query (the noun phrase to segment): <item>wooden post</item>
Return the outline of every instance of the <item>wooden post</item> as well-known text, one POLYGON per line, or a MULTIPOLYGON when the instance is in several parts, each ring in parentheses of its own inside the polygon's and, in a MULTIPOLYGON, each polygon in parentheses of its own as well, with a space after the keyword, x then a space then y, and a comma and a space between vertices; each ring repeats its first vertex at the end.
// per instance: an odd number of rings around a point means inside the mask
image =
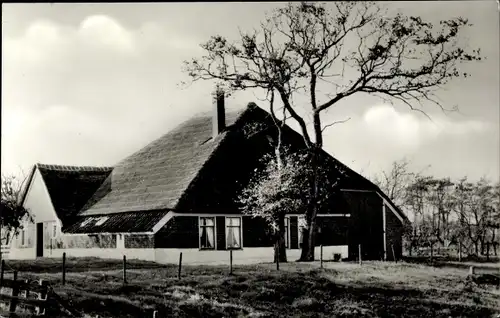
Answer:
POLYGON ((276 268, 279 272, 279 263, 280 253, 279 253, 280 251, 279 240, 278 243, 276 246, 276 268))
MULTIPOLYGON (((45 287, 41 290, 44 290, 40 293, 39 294, 39 299, 44 300, 46 300, 48 295, 48 281, 46 281, 42 279, 39 280, 39 285, 45 287)), ((46 313, 46 304, 45 306, 41 306, 37 307, 38 315, 45 315, 46 313)))
POLYGON ((433 243, 431 243, 430 248, 430 260, 432 264, 433 261, 433 243))
POLYGON ((30 292, 28 285, 29 287, 29 281, 30 283, 29 279, 25 279, 24 281, 26 285, 24 292, 24 296, 25 298, 29 298, 30 292))
POLYGON ((462 260, 462 245, 460 240, 459 242, 459 250, 458 259, 460 263, 462 260))
POLYGON ((5 269, 5 260, 3 260, 1 261, 0 276, 0 287, 3 286, 4 273, 5 269))
POLYGON ((229 250, 230 254, 230 275, 234 274, 233 273, 233 249, 231 249, 229 250))
POLYGON ((393 258, 395 262, 396 264, 397 262, 396 254, 395 253, 393 244, 391 244, 391 248, 393 256, 393 258))
POLYGON ((362 265, 362 253, 361 244, 358 244, 358 251, 359 257, 358 255, 359 259, 359 265, 362 265))
MULTIPOLYGON (((17 297, 19 293, 19 285, 17 284, 18 272, 16 271, 14 271, 13 283, 12 290, 12 295, 13 297, 17 297)), ((17 300, 18 299, 14 298, 10 300, 9 312, 14 314, 17 306, 17 300)))
POLYGON ((62 267, 62 284, 65 285, 66 279, 66 252, 63 252, 62 267))
POLYGON ((126 275, 126 257, 124 254, 123 259, 123 284, 127 284, 126 275))
POLYGON ((323 246, 321 243, 320 248, 320 267, 322 270, 323 266, 323 246))
POLYGON ((475 269, 474 271, 474 266, 470 266, 469 270, 469 274, 472 275, 474 275, 475 269))
POLYGON ((182 261, 182 252, 180 252, 179 262, 178 273, 178 279, 182 278, 181 277, 181 273, 182 261))

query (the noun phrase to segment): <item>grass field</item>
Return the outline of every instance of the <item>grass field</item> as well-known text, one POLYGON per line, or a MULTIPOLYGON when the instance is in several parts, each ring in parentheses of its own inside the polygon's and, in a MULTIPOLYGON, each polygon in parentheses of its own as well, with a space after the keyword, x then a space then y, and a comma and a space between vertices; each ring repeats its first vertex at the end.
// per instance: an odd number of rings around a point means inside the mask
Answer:
POLYGON ((466 269, 450 267, 433 267, 421 264, 381 262, 364 262, 362 267, 355 263, 324 263, 324 269, 319 269, 319 263, 295 263, 281 264, 279 273, 273 264, 235 266, 230 276, 228 267, 200 266, 184 266, 181 279, 177 280, 177 267, 173 265, 159 265, 154 263, 129 261, 127 273, 128 285, 122 285, 121 261, 90 259, 68 259, 67 284, 61 286, 60 260, 20 261, 10 261, 8 265, 21 271, 20 277, 44 278, 52 282, 55 291, 75 309, 91 316, 108 317, 152 317, 152 308, 156 309, 161 317, 474 317, 498 317, 500 313, 500 291, 495 286, 468 284, 466 269))

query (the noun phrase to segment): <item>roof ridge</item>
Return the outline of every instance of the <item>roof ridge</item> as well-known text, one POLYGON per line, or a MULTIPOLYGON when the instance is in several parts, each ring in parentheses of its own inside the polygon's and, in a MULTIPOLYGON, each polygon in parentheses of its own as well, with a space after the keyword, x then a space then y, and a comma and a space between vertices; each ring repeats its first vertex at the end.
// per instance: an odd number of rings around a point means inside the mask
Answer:
POLYGON ((49 170, 60 171, 72 171, 76 172, 81 171, 110 171, 114 169, 114 167, 110 166, 79 166, 69 165, 49 164, 37 163, 34 165, 38 168, 49 170))

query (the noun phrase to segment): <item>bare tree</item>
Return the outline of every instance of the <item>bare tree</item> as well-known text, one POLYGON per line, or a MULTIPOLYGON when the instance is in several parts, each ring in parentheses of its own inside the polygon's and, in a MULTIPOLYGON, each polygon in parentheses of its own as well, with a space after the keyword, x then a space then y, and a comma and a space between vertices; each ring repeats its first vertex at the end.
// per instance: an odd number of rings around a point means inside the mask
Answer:
POLYGON ((1 235, 1 245, 9 245, 11 239, 19 233, 19 230, 23 228, 23 222, 25 219, 32 220, 29 212, 25 207, 21 205, 21 200, 22 190, 27 179, 26 177, 19 179, 15 176, 11 175, 7 176, 2 174, 1 187, 1 196, 0 213, 1 225, 0 229, 1 235))
POLYGON ((316 217, 318 209, 316 198, 320 186, 317 172, 318 156, 323 145, 323 131, 330 125, 322 123, 322 113, 352 96, 363 93, 375 95, 390 101, 399 101, 414 110, 425 113, 421 106, 425 100, 445 109, 434 94, 452 79, 469 75, 460 71, 457 64, 464 61, 480 60, 479 50, 466 51, 459 42, 461 31, 470 25, 466 19, 458 18, 441 21, 437 27, 419 18, 397 14, 390 17, 379 5, 365 2, 338 2, 327 5, 304 3, 292 3, 277 9, 261 24, 259 29, 248 33, 242 33, 238 43, 232 43, 222 36, 214 36, 202 46, 206 54, 200 59, 194 59, 185 63, 185 70, 193 80, 217 80, 229 90, 262 89, 269 93, 277 95, 287 112, 299 126, 313 167, 313 181, 310 188, 310 201, 306 216, 307 225, 302 252, 301 260, 310 261, 314 259, 316 217), (294 97, 298 94, 308 95, 307 115, 301 115, 302 105, 296 103, 294 97), (312 133, 307 121, 308 115, 312 116, 312 133))
MULTIPOLYGON (((498 207, 497 203, 498 189, 498 185, 494 186, 487 179, 483 178, 476 182, 468 182, 466 178, 462 178, 455 187, 454 203, 454 210, 458 217, 460 229, 461 238, 464 244, 468 244, 469 253, 477 255, 489 253, 489 242, 495 242, 496 237, 495 229, 498 225, 498 207)), ((494 248, 497 245, 493 244, 494 248)))
POLYGON ((389 171, 383 171, 378 175, 373 178, 374 183, 378 185, 379 187, 398 207, 402 208, 406 205, 407 187, 414 181, 416 174, 410 171, 409 168, 410 161, 404 157, 403 159, 397 160, 393 162, 389 171))

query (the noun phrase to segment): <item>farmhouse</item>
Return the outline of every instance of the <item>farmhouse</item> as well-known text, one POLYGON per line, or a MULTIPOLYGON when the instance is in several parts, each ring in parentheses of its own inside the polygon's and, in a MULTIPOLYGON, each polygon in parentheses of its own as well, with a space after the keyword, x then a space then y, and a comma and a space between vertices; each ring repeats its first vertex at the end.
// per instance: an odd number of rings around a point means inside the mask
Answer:
MULTIPOLYGON (((26 223, 24 228, 12 242, 9 258, 61 257, 63 252, 73 257, 90 256, 113 258, 126 257, 168 263, 177 261, 179 252, 183 252, 183 262, 211 264, 227 262, 229 249, 233 249, 234 263, 247 263, 273 260, 273 250, 269 228, 263 220, 242 214, 236 200, 239 193, 249 181, 254 170, 259 168, 260 158, 273 150, 270 140, 276 137, 276 129, 269 113, 252 103, 240 112, 225 112, 224 97, 220 96, 215 99, 212 114, 195 116, 112 167, 83 167, 37 164, 33 167, 22 196, 22 204, 30 210, 34 221, 26 223)), ((406 217, 378 187, 324 152, 321 159, 332 177, 338 179, 340 186, 330 203, 319 212, 317 244, 324 245, 324 259, 331 259, 337 253, 343 258, 355 258, 358 252, 358 244, 362 245, 364 259, 392 259, 394 250, 398 257, 402 251, 402 230, 406 217)), ((290 260, 298 259, 300 254, 302 218, 301 212, 286 217, 286 237, 287 253, 290 260)), ((304 146, 302 135, 285 126, 282 141, 293 149, 304 146)))

